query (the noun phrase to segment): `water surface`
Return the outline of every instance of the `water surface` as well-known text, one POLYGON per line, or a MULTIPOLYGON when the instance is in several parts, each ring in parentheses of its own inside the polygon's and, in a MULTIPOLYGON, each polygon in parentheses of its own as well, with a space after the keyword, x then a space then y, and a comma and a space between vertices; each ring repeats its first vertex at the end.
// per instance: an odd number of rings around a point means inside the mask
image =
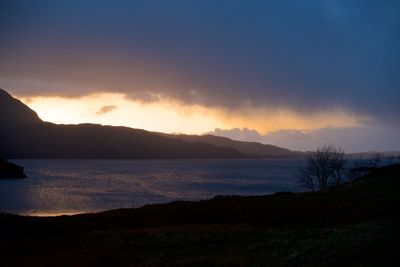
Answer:
POLYGON ((147 204, 168 202, 176 200, 195 200, 212 198, 217 195, 256 195, 269 194, 281 191, 298 191, 298 185, 295 177, 296 169, 304 163, 300 160, 15 160, 12 161, 25 167, 25 171, 29 178, 20 180, 0 180, 0 211, 23 214, 36 215, 47 215, 70 214, 85 212, 94 212, 118 208, 137 207, 147 204))

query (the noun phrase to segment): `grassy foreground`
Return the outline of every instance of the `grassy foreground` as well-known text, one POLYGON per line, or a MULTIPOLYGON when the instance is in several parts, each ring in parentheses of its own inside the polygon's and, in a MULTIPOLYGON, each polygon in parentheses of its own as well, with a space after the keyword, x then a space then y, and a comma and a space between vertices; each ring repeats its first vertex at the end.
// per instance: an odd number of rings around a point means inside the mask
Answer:
POLYGON ((170 266, 396 266, 400 259, 400 165, 394 165, 373 171, 361 179, 323 193, 282 193, 269 196, 259 196, 249 197, 233 196, 217 197, 210 200, 195 202, 175 202, 167 204, 151 205, 136 209, 123 209, 94 214, 42 218, 0 214, 0 266, 170 266))

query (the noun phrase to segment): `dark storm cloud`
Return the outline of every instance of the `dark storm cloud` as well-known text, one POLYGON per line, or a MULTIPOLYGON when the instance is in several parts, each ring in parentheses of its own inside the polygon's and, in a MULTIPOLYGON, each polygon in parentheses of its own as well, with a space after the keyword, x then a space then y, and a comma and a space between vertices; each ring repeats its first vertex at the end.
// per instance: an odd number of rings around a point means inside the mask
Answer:
POLYGON ((271 107, 288 107, 304 112, 313 112, 339 106, 351 111, 370 115, 393 122, 400 111, 398 103, 400 96, 400 1, 360 1, 352 0, 332 1, 328 0, 310 1, 151 1, 17 1, 1 1, 0 12, 0 86, 20 94, 77 96, 96 91, 109 91, 122 92, 134 97, 163 96, 181 99, 189 103, 198 103, 211 106, 234 107, 243 103, 271 107))
POLYGON ((110 106, 104 106, 99 109, 96 113, 98 115, 102 115, 113 111, 119 107, 112 105, 108 105, 110 106))

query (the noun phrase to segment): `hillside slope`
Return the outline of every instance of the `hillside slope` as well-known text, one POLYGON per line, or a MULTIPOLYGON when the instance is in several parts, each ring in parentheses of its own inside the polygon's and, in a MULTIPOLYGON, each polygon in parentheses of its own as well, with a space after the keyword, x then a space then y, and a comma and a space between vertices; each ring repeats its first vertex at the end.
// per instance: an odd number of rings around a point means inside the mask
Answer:
POLYGON ((4 266, 50 266, 54 265, 97 266, 237 266, 396 266, 400 258, 398 251, 400 242, 400 164, 377 170, 353 182, 323 193, 282 193, 269 196, 257 196, 245 197, 235 196, 217 197, 211 200, 195 202, 175 202, 167 204, 151 205, 136 209, 123 209, 94 214, 88 214, 50 218, 24 217, 12 215, 0 215, 0 263, 4 266))
POLYGON ((263 144, 256 142, 252 142, 238 141, 223 137, 211 135, 182 135, 170 135, 170 137, 175 137, 182 140, 190 142, 204 142, 212 144, 216 146, 223 147, 228 147, 236 149, 238 151, 254 157, 275 158, 286 158, 299 157, 303 155, 303 153, 294 151, 276 146, 267 144, 263 144))
POLYGON ((94 124, 60 125, 42 121, 35 112, 18 100, 14 98, 5 91, 0 89, 0 157, 7 158, 240 158, 263 157, 287 157, 295 154, 288 150, 272 146, 235 141, 224 138, 208 136, 204 137, 200 136, 195 140, 193 136, 189 138, 183 136, 178 138, 174 135, 163 134, 125 127, 104 126, 94 124))
POLYGON ((244 158, 246 155, 231 148, 219 147, 203 142, 187 142, 162 136, 143 130, 121 127, 105 126, 93 124, 67 125, 59 125, 41 121, 36 113, 4 91, 0 89, 0 157, 7 158, 244 158))

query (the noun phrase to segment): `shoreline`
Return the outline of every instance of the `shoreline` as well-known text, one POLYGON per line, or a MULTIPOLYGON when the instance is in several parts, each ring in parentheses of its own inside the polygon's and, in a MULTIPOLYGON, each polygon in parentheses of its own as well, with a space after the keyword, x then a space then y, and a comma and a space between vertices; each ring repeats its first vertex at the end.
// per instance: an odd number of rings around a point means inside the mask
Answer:
POLYGON ((138 208, 119 209, 95 213, 53 217, 40 217, 0 214, 0 250, 3 255, 0 259, 1 266, 44 266, 64 265, 69 266, 162 266, 166 264, 173 266, 227 266, 341 266, 394 266, 399 262, 400 230, 400 164, 374 170, 363 177, 351 182, 324 192, 283 193, 264 196, 220 196, 212 199, 191 202, 183 201, 148 205, 138 208))

